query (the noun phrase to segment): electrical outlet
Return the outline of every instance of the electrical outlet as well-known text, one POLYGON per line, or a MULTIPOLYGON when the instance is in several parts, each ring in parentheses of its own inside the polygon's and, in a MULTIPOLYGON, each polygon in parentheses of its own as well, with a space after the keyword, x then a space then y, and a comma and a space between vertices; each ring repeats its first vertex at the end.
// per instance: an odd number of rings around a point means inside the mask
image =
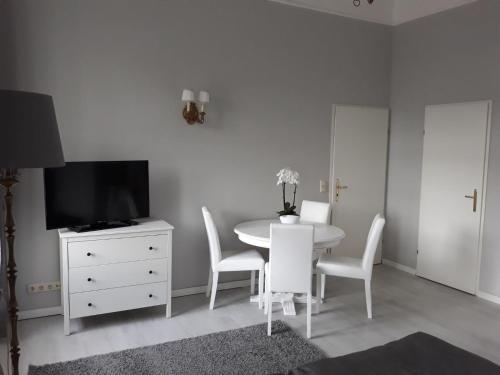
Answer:
POLYGON ((55 281, 55 282, 42 283, 34 284, 29 284, 27 287, 30 294, 36 293, 47 292, 53 291, 60 290, 61 286, 59 281, 55 281))
POLYGON ((327 181, 323 180, 320 180, 320 193, 327 193, 328 191, 328 185, 327 181))

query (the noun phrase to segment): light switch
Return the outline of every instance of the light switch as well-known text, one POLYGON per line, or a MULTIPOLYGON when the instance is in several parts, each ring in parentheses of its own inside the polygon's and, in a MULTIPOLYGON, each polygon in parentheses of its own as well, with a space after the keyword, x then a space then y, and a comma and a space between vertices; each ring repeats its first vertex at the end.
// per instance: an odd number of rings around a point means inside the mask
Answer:
POLYGON ((327 181, 323 180, 320 180, 320 193, 327 193, 328 191, 328 185, 327 181))

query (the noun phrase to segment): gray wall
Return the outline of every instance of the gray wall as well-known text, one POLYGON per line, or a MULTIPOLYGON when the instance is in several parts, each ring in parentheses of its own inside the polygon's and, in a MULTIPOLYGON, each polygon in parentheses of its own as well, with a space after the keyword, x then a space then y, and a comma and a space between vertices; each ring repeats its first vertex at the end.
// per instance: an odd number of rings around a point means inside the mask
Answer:
MULTIPOLYGON (((332 103, 343 103, 387 106, 389 101, 391 31, 388 27, 286 6, 263 0, 8 0, 2 10, 10 19, 10 47, 0 55, 14 68, 10 75, 10 87, 49 93, 54 96, 66 160, 150 159, 152 215, 174 224, 174 289, 206 284, 209 257, 200 208, 205 204, 213 209, 226 248, 243 248, 232 233, 233 225, 242 220, 273 216, 280 203, 280 191, 275 185, 275 172, 288 165, 301 172, 302 180, 298 199, 327 200, 327 195, 319 193, 319 180, 329 178, 329 141, 332 103), (187 126, 181 117, 180 91, 185 88, 209 90, 213 98, 208 110, 208 123, 204 126, 187 126)), ((21 310, 59 305, 58 293, 30 295, 26 293, 26 283, 59 280, 59 261, 56 232, 45 232, 42 171, 22 171, 22 182, 16 190, 16 214, 18 226, 19 299, 21 310)))
POLYGON ((482 255, 480 289, 485 292, 500 296, 500 232, 498 228, 500 221, 500 127, 500 0, 480 0, 479 2, 401 25, 393 29, 391 102, 392 115, 389 159, 387 213, 388 223, 384 243, 384 257, 411 267, 416 267, 419 204, 424 118, 424 105, 487 99, 494 100, 493 108, 484 236, 484 246, 482 255))

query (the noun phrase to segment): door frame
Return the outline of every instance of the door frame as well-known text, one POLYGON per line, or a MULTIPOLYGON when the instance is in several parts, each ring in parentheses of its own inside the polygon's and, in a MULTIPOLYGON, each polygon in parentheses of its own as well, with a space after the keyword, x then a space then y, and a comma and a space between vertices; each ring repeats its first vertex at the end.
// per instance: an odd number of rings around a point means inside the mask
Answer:
MULTIPOLYGON (((334 197, 334 192, 335 188, 334 177, 335 176, 334 171, 335 147, 334 148, 335 125, 335 121, 336 111, 338 104, 332 104, 332 114, 330 130, 330 157, 329 180, 329 203, 333 205, 334 197)), ((330 224, 333 220, 333 213, 330 217, 330 224)))
MULTIPOLYGON (((480 282, 481 268, 481 264, 483 248, 484 221, 485 217, 487 193, 488 171, 489 167, 490 151, 492 110, 493 100, 490 99, 486 100, 482 100, 459 102, 455 102, 436 104, 426 104, 424 107, 424 114, 426 109, 429 106, 437 107, 470 103, 485 103, 488 105, 485 144, 485 155, 483 167, 483 181, 481 207, 481 212, 479 228, 479 238, 475 273, 476 271, 475 290, 474 295, 477 295, 480 290, 479 286, 480 282)), ((425 127, 425 118, 424 120, 423 134, 422 137, 424 137, 425 127)), ((422 143, 422 161, 423 159, 423 141, 422 143)), ((422 177, 421 179, 420 192, 422 188, 422 177)), ((420 277, 418 274, 418 270, 416 267, 416 275, 420 277)), ((420 233, 420 227, 418 225, 418 233, 420 233)), ((420 209, 418 215, 420 220, 420 209)), ((419 202, 420 200, 420 194, 419 196, 419 202)))
POLYGON ((482 200, 481 209, 482 209, 480 221, 480 231, 479 236, 477 268, 476 283, 476 296, 479 291, 481 270, 482 259, 483 245, 483 240, 484 226, 486 206, 487 192, 488 175, 490 154, 490 145, 491 139, 490 135, 491 131, 492 109, 493 105, 493 100, 484 100, 478 102, 484 102, 488 104, 487 122, 486 137, 484 170, 483 181, 483 185, 482 200))
MULTIPOLYGON (((335 199, 335 193, 336 185, 334 179, 335 175, 334 171, 335 149, 335 120, 337 107, 344 106, 342 107, 362 108, 383 109, 388 111, 388 126, 386 158, 386 169, 384 193, 384 205, 382 214, 385 216, 387 204, 387 193, 388 169, 390 145, 391 123, 391 111, 390 107, 381 106, 363 105, 339 104, 332 104, 332 113, 330 135, 330 153, 329 188, 329 203, 333 206, 335 199)), ((384 237, 382 233, 380 242, 381 262, 376 264, 383 264, 383 253, 384 237)), ((330 216, 330 224, 333 224, 333 212, 330 216)))
MULTIPOLYGON (((383 213, 385 217, 385 214, 387 202, 387 187, 388 167, 390 142, 391 122, 391 111, 389 107, 378 106, 364 105, 335 104, 334 104, 332 106, 332 114, 330 134, 330 153, 329 188, 329 203, 333 204, 335 197, 335 192, 334 171, 335 149, 334 145, 335 129, 335 121, 336 109, 340 106, 358 108, 388 109, 388 116, 388 132, 387 151, 386 170, 384 198, 384 211, 383 213)), ((333 215, 331 215, 331 219, 333 219, 333 215)))

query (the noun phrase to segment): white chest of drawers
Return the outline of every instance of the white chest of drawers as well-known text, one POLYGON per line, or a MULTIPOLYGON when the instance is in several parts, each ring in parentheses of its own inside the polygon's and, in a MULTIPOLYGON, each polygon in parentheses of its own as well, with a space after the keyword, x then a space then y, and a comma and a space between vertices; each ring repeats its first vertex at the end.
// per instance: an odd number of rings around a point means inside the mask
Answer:
POLYGON ((145 220, 135 226, 82 233, 78 233, 65 229, 59 229, 61 265, 61 290, 64 313, 64 331, 67 336, 71 333, 70 326, 71 319, 132 309, 161 305, 166 305, 166 315, 169 319, 171 312, 172 231, 174 227, 162 220, 145 220))

